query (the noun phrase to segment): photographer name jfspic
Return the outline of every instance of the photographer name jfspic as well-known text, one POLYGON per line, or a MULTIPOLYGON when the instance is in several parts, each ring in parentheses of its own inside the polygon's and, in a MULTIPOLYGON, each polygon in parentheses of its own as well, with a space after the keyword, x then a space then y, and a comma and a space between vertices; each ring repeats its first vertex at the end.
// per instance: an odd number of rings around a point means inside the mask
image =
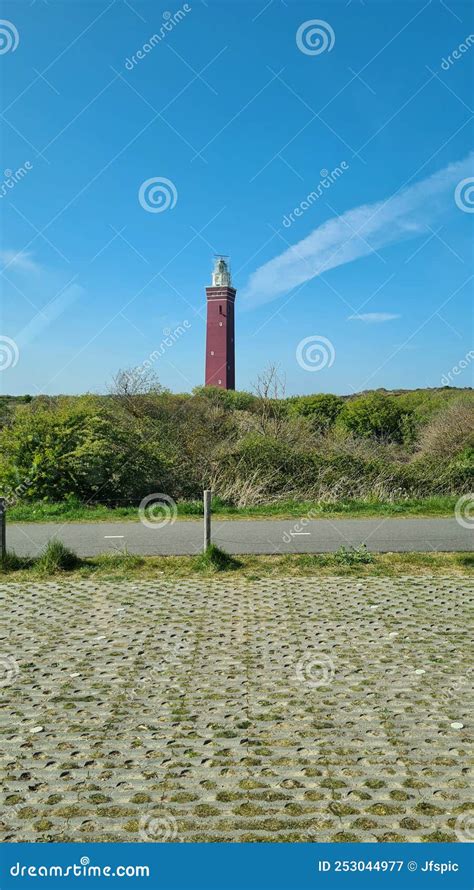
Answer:
POLYGON ((450 860, 446 862, 437 862, 433 860, 427 860, 420 865, 412 859, 407 862, 403 860, 336 860, 332 862, 328 860, 318 860, 318 872, 328 872, 332 871, 337 872, 400 872, 405 869, 411 872, 419 871, 423 873, 429 872, 440 874, 454 873, 459 871, 459 864, 450 860))

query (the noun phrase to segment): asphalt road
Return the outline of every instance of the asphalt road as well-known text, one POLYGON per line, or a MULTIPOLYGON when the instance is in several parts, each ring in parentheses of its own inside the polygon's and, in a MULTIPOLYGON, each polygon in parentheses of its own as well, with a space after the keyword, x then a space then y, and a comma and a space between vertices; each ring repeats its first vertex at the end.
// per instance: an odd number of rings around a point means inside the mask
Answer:
MULTIPOLYGON (((212 521, 212 541, 229 552, 242 554, 303 553, 333 552, 341 546, 357 546, 364 544, 373 552, 446 551, 469 551, 474 548, 472 530, 464 528, 454 519, 380 519, 302 520, 240 520, 212 521)), ((43 523, 20 523, 7 525, 7 547, 20 555, 36 555, 51 537, 58 537, 80 556, 93 556, 103 552, 126 549, 130 553, 146 555, 176 555, 193 554, 202 549, 203 535, 203 521, 180 521, 161 527, 147 528, 141 522, 43 523)))

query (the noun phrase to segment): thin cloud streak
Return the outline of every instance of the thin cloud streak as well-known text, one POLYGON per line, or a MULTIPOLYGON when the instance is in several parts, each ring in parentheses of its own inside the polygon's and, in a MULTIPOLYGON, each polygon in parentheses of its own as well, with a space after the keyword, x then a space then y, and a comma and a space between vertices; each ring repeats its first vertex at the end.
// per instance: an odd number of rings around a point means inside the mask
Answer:
POLYGON ((387 199, 355 208, 329 220, 318 227, 305 238, 276 257, 258 268, 250 277, 241 295, 242 302, 249 308, 269 302, 329 270, 353 261, 385 246, 406 239, 432 234, 431 224, 451 209, 455 212, 454 190, 459 181, 472 173, 474 151, 465 158, 451 164, 429 177, 403 189, 387 199))
POLYGON ((41 271, 41 267, 33 258, 31 253, 21 251, 17 252, 11 249, 5 249, 0 251, 0 260, 4 263, 6 268, 11 267, 25 273, 30 272, 38 273, 41 271))
POLYGON ((380 312, 371 312, 367 313, 355 314, 348 316, 348 320, 355 320, 362 321, 368 323, 381 323, 397 319, 401 317, 399 314, 380 312))

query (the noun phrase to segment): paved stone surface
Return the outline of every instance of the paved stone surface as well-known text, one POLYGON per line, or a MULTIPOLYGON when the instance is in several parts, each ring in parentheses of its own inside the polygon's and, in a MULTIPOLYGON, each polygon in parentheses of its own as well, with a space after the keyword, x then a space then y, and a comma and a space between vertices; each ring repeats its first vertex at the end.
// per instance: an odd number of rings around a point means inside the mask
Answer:
POLYGON ((455 840, 472 839, 472 797, 468 769, 469 738, 473 709, 469 700, 468 611, 474 601, 473 586, 463 579, 368 579, 361 581, 335 578, 246 581, 99 583, 91 582, 0 584, 3 620, 1 643, 3 724, 0 742, 4 795, 0 814, 3 839, 18 841, 332 841, 455 840))
MULTIPOLYGON (((259 554, 332 552, 343 546, 359 546, 364 544, 373 552, 444 551, 472 551, 474 541, 472 528, 463 527, 454 519, 404 519, 382 518, 372 519, 308 520, 304 517, 298 520, 213 520, 212 527, 213 542, 232 553, 255 553, 259 554)), ((126 548, 130 553, 146 555, 172 554, 177 555, 194 554, 203 549, 203 522, 190 520, 148 527, 140 522, 27 523, 7 524, 7 546, 20 555, 37 555, 51 537, 59 537, 80 556, 92 556, 108 551, 126 548)))

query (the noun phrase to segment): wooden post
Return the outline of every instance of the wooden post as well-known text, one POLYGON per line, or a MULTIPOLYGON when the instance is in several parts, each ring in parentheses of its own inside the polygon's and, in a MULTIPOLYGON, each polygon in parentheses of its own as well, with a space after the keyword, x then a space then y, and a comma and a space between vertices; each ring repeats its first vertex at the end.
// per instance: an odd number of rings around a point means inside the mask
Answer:
POLYGON ((204 490, 203 494, 204 508, 204 552, 211 544, 211 497, 212 493, 211 490, 204 490))
POLYGON ((0 559, 4 559, 6 555, 6 499, 0 496, 0 559))

